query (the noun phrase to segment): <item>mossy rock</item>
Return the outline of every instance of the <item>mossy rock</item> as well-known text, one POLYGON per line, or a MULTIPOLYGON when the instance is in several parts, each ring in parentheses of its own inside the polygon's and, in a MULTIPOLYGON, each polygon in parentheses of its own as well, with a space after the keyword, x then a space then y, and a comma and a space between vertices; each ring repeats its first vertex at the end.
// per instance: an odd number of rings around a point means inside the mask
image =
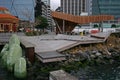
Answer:
POLYGON ((7 44, 6 43, 1 51, 0 55, 0 59, 4 54, 5 52, 9 50, 9 45, 7 44))
POLYGON ((16 61, 21 57, 22 57, 22 47, 21 49, 20 45, 16 44, 12 44, 9 50, 9 53, 7 57, 7 66, 8 70, 12 72, 13 71, 13 67, 16 61))
POLYGON ((21 57, 15 64, 14 69, 14 76, 17 78, 25 78, 27 75, 26 62, 26 60, 25 59, 21 57))

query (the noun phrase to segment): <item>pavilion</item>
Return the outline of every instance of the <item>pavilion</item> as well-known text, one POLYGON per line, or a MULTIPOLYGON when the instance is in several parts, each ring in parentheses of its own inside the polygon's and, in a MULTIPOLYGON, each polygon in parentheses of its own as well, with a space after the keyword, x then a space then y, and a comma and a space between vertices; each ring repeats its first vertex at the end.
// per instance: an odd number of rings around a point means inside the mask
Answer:
POLYGON ((8 9, 4 7, 0 7, 0 32, 16 32, 17 30, 18 25, 19 21, 20 20, 16 17, 10 14, 9 10, 8 9))

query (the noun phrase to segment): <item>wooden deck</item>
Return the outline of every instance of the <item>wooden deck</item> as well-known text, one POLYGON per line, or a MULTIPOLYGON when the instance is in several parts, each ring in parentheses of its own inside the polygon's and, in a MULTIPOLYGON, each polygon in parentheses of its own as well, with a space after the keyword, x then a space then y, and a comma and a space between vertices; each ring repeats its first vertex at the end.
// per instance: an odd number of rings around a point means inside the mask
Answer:
MULTIPOLYGON (((45 63, 50 62, 60 61, 65 60, 65 55, 60 54, 60 52, 61 52, 74 47, 82 44, 89 44, 98 43, 102 43, 109 37, 110 33, 99 33, 97 34, 92 34, 92 36, 87 36, 71 35, 65 35, 61 34, 57 35, 50 35, 34 36, 30 37, 26 36, 19 36, 21 43, 22 48, 25 50, 25 54, 28 59, 31 63, 34 63, 35 55, 41 62, 45 63)), ((4 43, 8 43, 8 41, 10 37, 13 34, 7 33, 4 33, 0 34, 0 40, 2 44, 4 43)))
POLYGON ((28 52, 30 52, 31 53, 28 53, 26 54, 33 55, 28 57, 33 59, 32 56, 34 57, 35 55, 41 62, 45 63, 50 62, 60 61, 65 60, 65 55, 60 54, 60 52, 61 52, 68 49, 72 48, 81 44, 86 44, 101 43, 105 41, 106 39, 110 34, 106 33, 100 33, 98 34, 92 34, 98 37, 97 38, 93 36, 92 37, 90 36, 81 36, 69 35, 65 35, 59 34, 61 35, 51 36, 51 37, 47 35, 46 37, 46 35, 42 36, 31 37, 23 36, 20 37, 21 41, 21 42, 28 50, 28 52), (29 48, 32 48, 33 50, 31 52, 29 50, 29 48), (35 48, 33 49, 33 46, 35 48), (32 52, 34 50, 34 53, 32 52), (101 38, 102 36, 102 40, 101 38))
POLYGON ((54 62, 66 60, 66 56, 57 52, 44 52, 42 53, 36 53, 37 58, 41 60, 43 63, 54 62))

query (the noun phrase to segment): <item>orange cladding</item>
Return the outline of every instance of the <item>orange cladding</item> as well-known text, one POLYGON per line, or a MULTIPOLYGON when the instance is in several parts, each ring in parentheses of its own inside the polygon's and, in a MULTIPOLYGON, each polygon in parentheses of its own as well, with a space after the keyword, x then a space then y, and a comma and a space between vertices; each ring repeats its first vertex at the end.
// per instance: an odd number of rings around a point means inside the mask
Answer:
POLYGON ((101 15, 87 16, 76 16, 72 15, 59 12, 54 12, 53 10, 52 15, 52 17, 55 18, 64 20, 68 21, 79 24, 86 24, 92 22, 99 22, 109 20, 114 20, 114 17, 110 15, 101 15))

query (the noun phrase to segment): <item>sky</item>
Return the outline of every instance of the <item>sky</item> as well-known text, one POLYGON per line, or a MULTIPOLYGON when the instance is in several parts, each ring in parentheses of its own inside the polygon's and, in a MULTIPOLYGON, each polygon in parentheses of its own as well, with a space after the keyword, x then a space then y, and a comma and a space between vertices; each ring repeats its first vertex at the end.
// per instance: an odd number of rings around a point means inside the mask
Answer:
POLYGON ((57 6, 60 6, 60 0, 50 0, 51 2, 50 1, 51 5, 51 9, 54 10, 59 7, 57 6))

